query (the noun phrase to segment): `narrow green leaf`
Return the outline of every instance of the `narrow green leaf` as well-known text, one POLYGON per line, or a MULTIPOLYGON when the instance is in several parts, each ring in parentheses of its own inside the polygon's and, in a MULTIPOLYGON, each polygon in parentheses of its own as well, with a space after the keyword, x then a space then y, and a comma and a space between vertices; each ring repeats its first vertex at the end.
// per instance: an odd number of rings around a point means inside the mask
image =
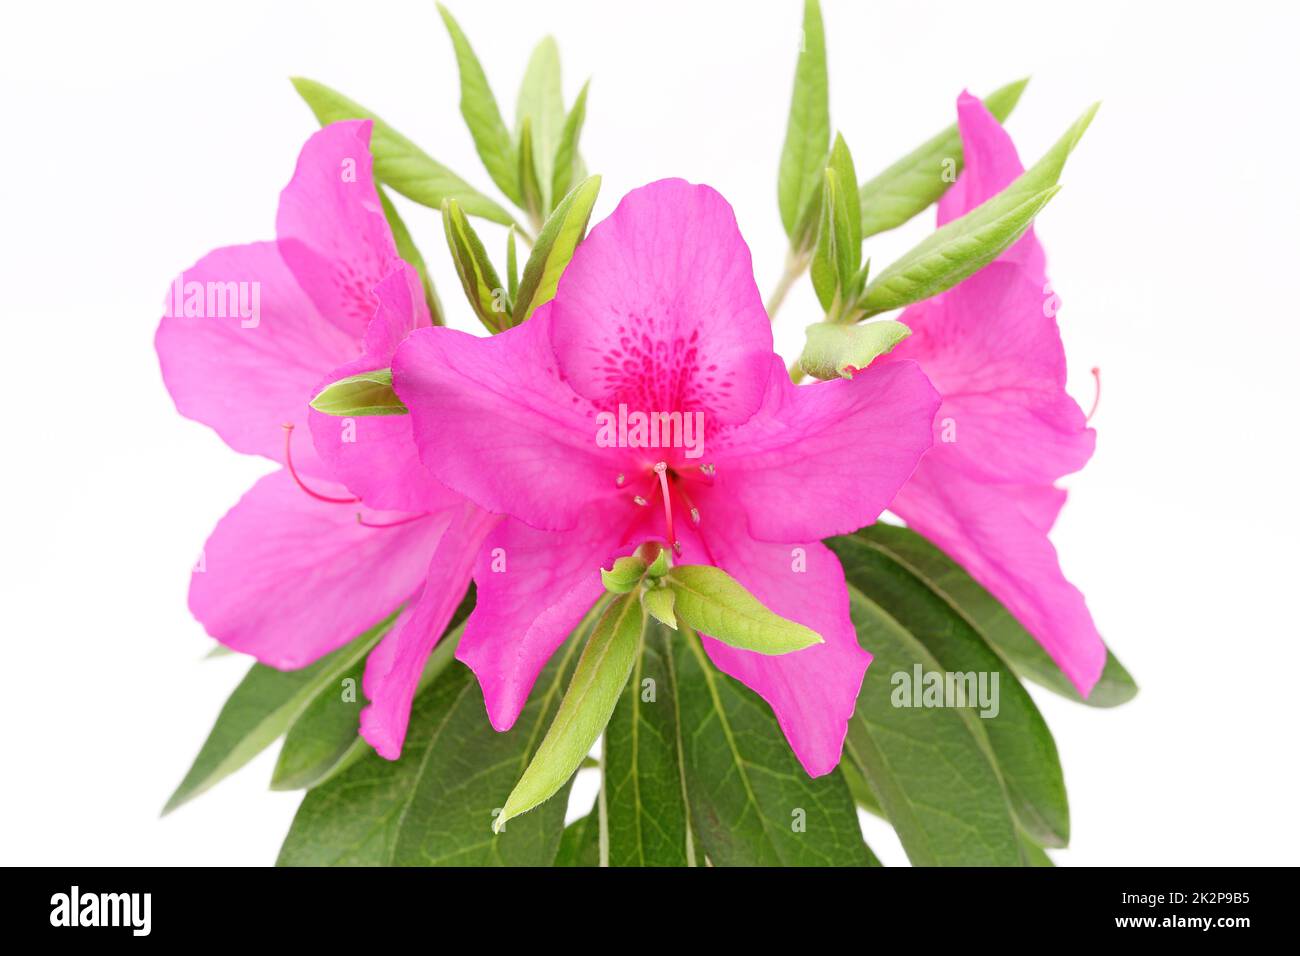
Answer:
POLYGON ((862 235, 860 205, 855 194, 856 174, 851 154, 842 134, 837 134, 829 159, 827 168, 834 172, 837 185, 833 221, 835 233, 836 265, 841 288, 848 289, 861 264, 862 235))
POLYGON ((530 121, 535 172, 542 194, 541 210, 550 211, 553 202, 562 197, 562 193, 551 198, 556 155, 562 136, 566 118, 563 100, 561 67, 558 47, 553 37, 547 35, 536 45, 528 62, 517 100, 515 136, 521 138, 525 119, 530 121))
POLYGON ((282 734, 317 695, 327 688, 331 689, 377 643, 396 618, 394 614, 347 645, 301 670, 282 671, 255 663, 227 701, 189 771, 163 809, 164 815, 199 795, 248 762, 282 734))
MULTIPOLYGON (((272 790, 309 789, 320 785, 370 751, 369 745, 358 733, 360 713, 366 703, 362 690, 365 660, 358 660, 348 674, 320 692, 290 727, 280 751, 271 783, 272 790), (346 679, 352 679, 351 694, 342 693, 346 679)), ((417 694, 423 692, 452 662, 464 627, 463 623, 474 605, 474 589, 471 585, 448 626, 426 663, 417 686, 417 694)))
POLYGON ((778 201, 782 223, 794 246, 801 246, 800 226, 807 208, 820 190, 830 139, 830 126, 827 69, 823 24, 818 0, 805 0, 801 50, 797 63, 790 109, 778 176, 778 201))
MULTIPOLYGON (((955 180, 963 166, 963 149, 958 125, 954 123, 862 185, 859 190, 864 238, 896 227, 906 222, 936 201, 955 180)), ((983 99, 984 104, 997 119, 1004 122, 1014 108, 1028 82, 1026 78, 1003 86, 983 99)))
POLYGON ((596 867, 600 866, 599 853, 599 822, 594 811, 569 824, 564 830, 554 862, 554 867, 596 867))
POLYGON ((677 629, 677 623, 674 611, 675 600, 673 591, 668 587, 647 587, 642 591, 641 600, 644 608, 651 617, 672 629, 677 629))
POLYGON ((596 626, 583 652, 555 719, 533 758, 496 819, 493 829, 499 832, 511 819, 542 804, 567 784, 607 724, 633 668, 645 618, 644 613, 635 595, 629 594, 612 601, 596 626))
POLYGON ((470 670, 454 664, 416 699, 401 760, 390 763, 372 752, 306 795, 281 850, 278 866, 418 865, 423 866, 549 866, 554 862, 563 826, 565 802, 554 799, 534 813, 511 823, 506 832, 494 834, 491 826, 503 798, 527 764, 554 712, 587 628, 585 622, 547 664, 515 725, 506 733, 495 732, 486 719, 481 692, 470 670))
POLYGON ((828 542, 843 564, 847 579, 922 643, 947 674, 966 675, 961 685, 990 747, 1020 825, 1037 842, 1052 846, 1066 846, 1069 838, 1069 811, 1064 780, 1055 742, 1037 707, 1011 670, 965 619, 924 581, 861 536, 836 537, 828 542), (976 698, 981 689, 989 692, 985 698, 976 698))
POLYGON ((445 325, 445 319, 440 301, 425 262, 414 242, 404 222, 384 189, 380 186, 377 191, 385 217, 391 229, 397 250, 402 259, 414 267, 420 277, 425 299, 433 325, 439 326, 445 325))
POLYGON ((508 294, 512 301, 516 298, 518 290, 518 267, 516 241, 516 229, 512 226, 508 232, 507 245, 507 288, 508 294))
POLYGON ((1095 707, 1115 707, 1132 699, 1139 691, 1134 679, 1109 650, 1102 676, 1085 701, 1040 645, 999 602, 935 545, 909 529, 879 523, 859 532, 859 536, 907 568, 950 604, 1020 675, 1066 698, 1095 707))
POLYGON ((322 125, 348 119, 372 119, 374 123, 370 146, 374 161, 374 175, 382 182, 416 202, 439 210, 444 200, 453 199, 460 203, 466 213, 508 226, 515 220, 506 210, 436 161, 370 111, 326 86, 306 78, 293 78, 292 82, 322 125))
POLYGON ((825 169, 823 176, 823 185, 817 236, 810 265, 810 277, 820 304, 830 320, 834 320, 842 302, 839 266, 840 256, 837 244, 841 238, 835 226, 837 199, 842 192, 834 169, 825 169))
POLYGON ((817 378, 826 380, 838 377, 852 378, 853 371, 867 368, 875 358, 890 351, 912 332, 906 326, 893 320, 879 320, 855 325, 831 322, 816 323, 807 327, 805 347, 800 359, 800 364, 804 371, 817 378))
POLYGON ((469 129, 482 162, 496 185, 515 205, 522 205, 522 192, 517 174, 517 156, 514 144, 506 127, 482 66, 459 25, 443 5, 438 3, 438 9, 451 39, 458 65, 461 92, 460 111, 469 129))
POLYGON ((554 297, 561 277, 577 247, 584 237, 601 184, 600 176, 593 176, 580 183, 563 199, 540 231, 525 265, 514 307, 513 322, 516 326, 527 320, 536 308, 554 297))
POLYGON ((606 809, 609 866, 693 866, 697 863, 690 826, 682 767, 682 727, 679 720, 672 647, 676 634, 660 624, 651 622, 646 626, 632 674, 606 729, 603 748, 604 760, 603 798, 606 809))
POLYGON ((675 612, 681 622, 728 645, 768 655, 779 655, 798 651, 824 642, 821 636, 804 626, 773 613, 725 571, 709 565, 685 565, 672 568, 664 577, 675 594, 675 612))
POLYGON ((1091 106, 1040 160, 1002 191, 965 215, 945 224, 880 273, 866 288, 857 305, 862 316, 869 316, 931 297, 951 287, 989 263, 1024 233, 1040 210, 1060 188, 1056 183, 1069 155, 1094 116, 1099 105, 1091 106))
POLYGON ((1021 863, 1021 852, 1008 796, 978 722, 969 708, 895 706, 896 674, 911 675, 917 663, 927 672, 943 670, 939 663, 919 641, 887 613, 850 584, 850 611, 861 645, 873 654, 848 730, 844 752, 866 778, 914 865, 1016 866, 1021 863))
POLYGON ((522 206, 528 214, 535 230, 544 213, 545 197, 538 177, 534 138, 531 117, 525 117, 519 138, 518 153, 518 174, 521 186, 522 206))
POLYGON ((326 386, 310 403, 313 408, 323 413, 338 416, 374 416, 407 414, 408 410, 394 391, 391 369, 384 368, 361 373, 343 378, 326 386))
POLYGON ((590 79, 583 86, 567 116, 556 153, 551 191, 552 203, 557 203, 567 195, 573 183, 586 177, 582 170, 578 150, 582 129, 585 121, 586 103, 590 79))
POLYGON ((468 302, 484 326, 493 334, 509 327, 510 302, 507 294, 488 256, 481 240, 456 202, 449 201, 443 205, 443 222, 449 248, 468 302))
POLYGON ((692 829, 698 840, 695 853, 715 866, 860 866, 879 865, 863 840, 852 797, 838 772, 811 779, 799 764, 766 703, 742 685, 712 668, 696 635, 685 631, 672 639, 673 682, 682 744, 682 761, 692 829))

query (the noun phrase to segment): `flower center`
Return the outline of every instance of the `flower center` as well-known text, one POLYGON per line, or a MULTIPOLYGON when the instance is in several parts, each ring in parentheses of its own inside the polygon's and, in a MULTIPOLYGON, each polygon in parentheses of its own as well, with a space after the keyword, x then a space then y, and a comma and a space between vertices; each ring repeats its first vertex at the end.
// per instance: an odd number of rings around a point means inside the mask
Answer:
MULTIPOLYGON (((687 476, 676 471, 663 460, 654 464, 649 474, 651 485, 647 495, 639 493, 632 495, 632 504, 642 507, 648 506, 651 498, 657 491, 663 498, 665 536, 674 554, 680 556, 683 547, 675 534, 673 506, 674 491, 688 510, 692 524, 698 525, 701 520, 700 512, 686 490, 687 476)), ((699 467, 700 474, 706 483, 711 484, 715 469, 711 463, 699 467)), ((615 484, 622 489, 627 483, 626 474, 620 473, 616 477, 615 484)))

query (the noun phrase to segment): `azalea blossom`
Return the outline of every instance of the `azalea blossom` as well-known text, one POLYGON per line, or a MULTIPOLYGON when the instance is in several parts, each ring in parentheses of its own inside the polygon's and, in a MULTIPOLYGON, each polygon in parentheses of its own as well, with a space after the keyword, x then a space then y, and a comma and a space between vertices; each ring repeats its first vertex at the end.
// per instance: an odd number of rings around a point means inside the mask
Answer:
POLYGON ((490 534, 475 569, 477 600, 456 655, 477 673, 494 728, 511 727, 543 665, 602 593, 600 568, 649 540, 671 546, 679 563, 716 565, 735 577, 773 611, 815 630, 826 643, 775 658, 702 639, 712 662, 768 700, 803 767, 816 776, 835 767, 870 655, 857 644, 842 567, 820 539, 869 525, 889 503, 931 443, 931 423, 939 397, 915 363, 898 361, 843 380, 796 387, 773 351, 770 324, 754 282, 751 259, 729 204, 710 188, 667 179, 633 191, 579 246, 552 300, 516 329, 486 339, 443 328, 420 329, 399 346, 393 365, 394 386, 411 413, 421 458, 437 479, 491 512, 510 516, 490 534), (694 458, 682 443, 597 440, 621 406, 652 416, 703 414, 702 454, 694 458))
MULTIPOLYGON (((876 364, 916 360, 944 396, 935 423, 936 442, 890 509, 956 560, 1016 616, 1086 697, 1105 665, 1106 650, 1079 590, 1065 579, 1048 535, 1067 494, 1055 480, 1084 466, 1094 451, 1095 437, 1077 403, 1066 393, 1066 360, 1055 316, 1059 301, 1048 283, 1042 246, 1030 230, 991 264, 947 292, 906 309, 900 318, 913 334, 876 364)), ((938 206, 939 226, 962 215, 1003 189, 1023 171, 1011 138, 978 99, 964 92, 957 105, 966 167, 938 206)))
POLYGON ((182 274, 155 339, 164 380, 181 414, 209 425, 236 451, 263 455, 285 466, 258 481, 216 525, 190 582, 190 610, 214 639, 277 669, 299 669, 347 643, 407 603, 402 616, 369 656, 363 682, 371 704, 362 714, 362 733, 382 755, 394 760, 400 752, 415 688, 426 659, 468 586, 473 555, 495 519, 441 485, 419 463, 407 417, 339 419, 311 412, 308 403, 325 382, 387 365, 397 345, 408 332, 432 324, 417 275, 398 255, 371 176, 370 120, 334 123, 311 136, 300 155, 295 175, 280 197, 276 240, 216 249, 182 274), (257 289, 258 316, 220 305, 223 289, 257 289))

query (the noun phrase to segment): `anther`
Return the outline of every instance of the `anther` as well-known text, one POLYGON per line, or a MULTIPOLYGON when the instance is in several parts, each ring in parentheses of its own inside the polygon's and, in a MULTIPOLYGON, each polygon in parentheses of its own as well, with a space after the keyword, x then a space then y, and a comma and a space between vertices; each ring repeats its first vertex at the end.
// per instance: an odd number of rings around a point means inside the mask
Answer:
POLYGON ((293 480, 301 490, 312 498, 328 503, 349 504, 361 501, 360 497, 334 497, 321 494, 307 487, 297 473, 292 461, 291 452, 291 442, 293 430, 295 426, 291 423, 286 423, 282 426, 285 430, 285 464, 289 473, 293 480))
POLYGON ((690 510, 690 515, 693 523, 697 525, 700 523, 700 513, 697 507, 692 507, 690 510))
POLYGON ((616 485, 620 487, 624 485, 625 481, 625 477, 623 473, 619 473, 616 478, 616 485))
POLYGON ((636 495, 633 499, 634 504, 641 506, 647 506, 647 501, 644 497, 640 495, 636 495))
POLYGON ((707 477, 711 478, 715 475, 716 467, 713 463, 707 463, 700 466, 700 471, 707 477))

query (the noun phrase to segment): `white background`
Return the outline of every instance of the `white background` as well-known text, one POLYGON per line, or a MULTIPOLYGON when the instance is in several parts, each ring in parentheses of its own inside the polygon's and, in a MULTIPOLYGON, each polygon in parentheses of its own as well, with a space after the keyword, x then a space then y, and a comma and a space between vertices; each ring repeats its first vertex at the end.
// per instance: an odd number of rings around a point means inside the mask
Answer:
MULTIPOLYGON (((1094 99, 1105 101, 1040 222, 1072 363, 1071 388, 1086 408, 1093 398, 1089 366, 1103 368, 1097 456, 1078 476, 1055 535, 1068 575, 1083 589, 1105 635, 1143 687, 1134 704, 1102 712, 1038 694, 1061 751, 1072 804, 1073 848, 1055 855, 1063 865, 1283 863, 1295 861, 1297 623, 1296 385, 1300 354, 1292 286, 1299 271, 1295 4, 826 2, 833 121, 845 132, 864 178, 951 121, 958 91, 985 92, 1025 73, 1034 77, 1008 126, 1031 161, 1094 99)), ((432 2, 51 3, 8 5, 0 41, 4 105, 0 201, 3 334, 0 602, 5 657, 0 862, 57 864, 271 864, 298 797, 266 792, 274 751, 162 822, 157 815, 246 666, 239 659, 202 660, 211 644, 185 609, 189 569, 212 525, 269 463, 231 453, 209 429, 177 417, 161 382, 151 342, 169 278, 213 247, 272 237, 277 196, 315 122, 286 79, 298 73, 324 81, 367 105, 481 189, 493 192, 458 115, 455 63, 432 2)), ((567 97, 594 74, 582 151, 604 181, 598 218, 629 188, 670 174, 716 185, 734 204, 766 292, 785 253, 774 188, 798 36, 797 2, 452 2, 508 113, 532 42, 551 31, 562 45, 567 97)), ((433 213, 402 205, 448 304, 458 295, 433 213)), ((816 310, 805 280, 778 319, 778 343, 791 357, 816 310)), ((879 268, 932 227, 929 215, 868 246, 879 268)), ((887 863, 905 862, 896 839, 873 821, 869 840, 887 863)), ((452 323, 470 329, 463 301, 452 323)))

